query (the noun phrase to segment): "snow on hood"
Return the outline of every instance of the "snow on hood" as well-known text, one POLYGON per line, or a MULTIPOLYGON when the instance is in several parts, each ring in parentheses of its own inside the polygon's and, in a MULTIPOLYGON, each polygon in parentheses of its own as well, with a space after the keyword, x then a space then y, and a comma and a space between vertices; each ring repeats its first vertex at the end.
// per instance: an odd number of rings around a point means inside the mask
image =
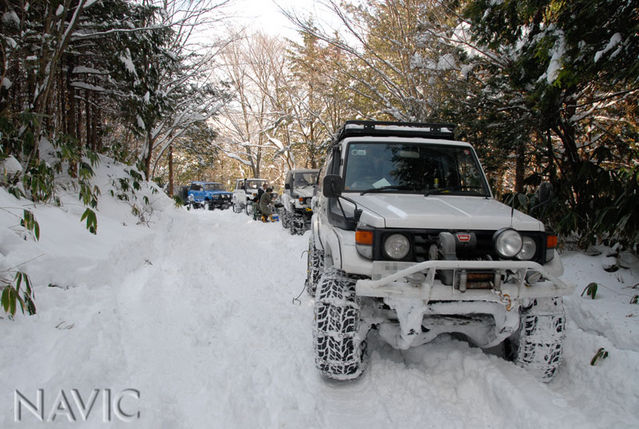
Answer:
POLYGON ((541 222, 516 210, 512 211, 510 207, 491 198, 460 196, 426 196, 415 194, 368 194, 361 196, 357 194, 351 195, 345 194, 358 204, 358 208, 364 209, 360 222, 375 227, 400 228, 418 228, 478 230, 492 230, 511 226, 517 230, 538 231, 543 231, 544 227, 541 222))

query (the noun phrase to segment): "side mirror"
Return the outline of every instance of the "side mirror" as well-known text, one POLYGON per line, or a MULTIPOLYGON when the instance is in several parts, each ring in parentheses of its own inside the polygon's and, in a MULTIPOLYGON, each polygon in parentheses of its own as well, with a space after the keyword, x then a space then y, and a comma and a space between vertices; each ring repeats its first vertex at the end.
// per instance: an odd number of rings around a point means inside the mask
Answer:
POLYGON ((328 198, 336 198, 340 196, 344 188, 344 183, 342 178, 338 175, 326 175, 323 180, 322 187, 322 191, 324 196, 328 198))
POLYGON ((285 189, 288 190, 291 188, 290 184, 286 183, 285 185, 285 189))
POLYGON ((553 193, 553 188, 551 183, 547 182, 542 182, 536 192, 539 205, 543 205, 549 202, 552 197, 553 193))

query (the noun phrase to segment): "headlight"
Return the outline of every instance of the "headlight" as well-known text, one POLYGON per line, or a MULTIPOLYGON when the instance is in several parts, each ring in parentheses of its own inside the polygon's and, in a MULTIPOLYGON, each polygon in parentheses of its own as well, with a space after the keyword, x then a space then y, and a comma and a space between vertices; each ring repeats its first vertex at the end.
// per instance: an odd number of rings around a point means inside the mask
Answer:
POLYGON ((522 242, 522 246, 521 251, 516 255, 517 259, 522 260, 530 260, 536 255, 537 246, 534 240, 530 237, 524 236, 522 242))
POLYGON ((494 245, 496 250, 499 255, 505 258, 511 258, 516 256, 522 249, 523 241, 521 235, 513 229, 508 228, 496 232, 494 236, 494 245))
POLYGON ((402 259, 409 253, 410 249, 410 243, 407 237, 401 234, 392 234, 385 240, 384 245, 384 249, 387 255, 391 258, 397 260, 402 259))

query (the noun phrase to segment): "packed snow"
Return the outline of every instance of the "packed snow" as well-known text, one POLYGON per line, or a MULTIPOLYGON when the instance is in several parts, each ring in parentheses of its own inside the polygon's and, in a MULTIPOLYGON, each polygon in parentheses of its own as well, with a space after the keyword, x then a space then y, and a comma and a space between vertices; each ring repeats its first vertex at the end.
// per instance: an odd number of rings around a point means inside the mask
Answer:
POLYGON ((0 272, 15 266, 29 274, 35 287, 37 315, 0 319, 0 428, 48 427, 227 428, 575 428, 639 428, 639 367, 638 305, 629 303, 639 291, 639 265, 609 273, 601 269, 610 249, 595 257, 575 252, 564 252, 565 280, 577 284, 576 294, 565 299, 569 322, 563 364, 552 383, 540 383, 522 369, 501 358, 499 349, 486 352, 447 335, 419 348, 399 352, 386 345, 373 333, 369 339, 370 363, 362 377, 352 383, 324 380, 314 368, 312 344, 313 299, 303 291, 308 236, 291 236, 277 223, 262 223, 231 211, 184 210, 162 194, 145 188, 127 202, 110 196, 113 180, 127 176, 122 167, 103 159, 95 179, 102 192, 98 213, 98 235, 91 235, 79 219, 84 209, 71 189, 60 193, 62 207, 39 205, 16 199, 0 187, 0 272), (20 421, 16 421, 16 390, 34 404, 41 388, 45 424, 23 407, 20 421), (42 230, 37 242, 17 224, 23 207, 32 210, 42 230), (119 399, 129 419, 105 411, 106 392, 119 399), (579 294, 592 281, 600 284, 595 300, 579 294), (97 398, 86 420, 79 410, 79 397, 87 410, 92 391, 97 398), (590 361, 601 347, 609 354, 592 367, 590 361), (143 219, 130 213, 133 204, 142 209, 143 219))

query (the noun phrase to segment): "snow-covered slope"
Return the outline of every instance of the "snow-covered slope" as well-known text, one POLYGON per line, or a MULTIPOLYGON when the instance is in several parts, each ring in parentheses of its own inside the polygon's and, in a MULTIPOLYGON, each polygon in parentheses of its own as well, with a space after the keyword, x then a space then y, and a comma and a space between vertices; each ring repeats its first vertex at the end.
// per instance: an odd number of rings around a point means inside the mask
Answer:
MULTIPOLYGON (((26 240, 14 214, 27 202, 16 200, 0 188, 0 261, 5 268, 27 261, 21 268, 29 273, 36 288, 37 315, 0 320, 0 428, 41 427, 32 413, 23 411, 22 422, 15 422, 14 396, 17 389, 33 402, 42 388, 46 421, 63 390, 77 421, 82 419, 70 394, 75 387, 85 400, 95 388, 100 394, 88 420, 71 427, 199 428, 514 428, 639 428, 638 334, 639 306, 629 303, 639 280, 639 266, 609 274, 600 269, 603 256, 590 257, 575 253, 564 254, 565 279, 577 283, 577 294, 566 301, 569 319, 564 364, 551 384, 539 383, 524 371, 499 357, 499 351, 488 353, 446 336, 422 347, 404 352, 393 350, 372 335, 370 364, 360 381, 339 383, 323 380, 314 368, 311 340, 312 299, 302 291, 305 275, 305 253, 308 236, 290 236, 277 224, 263 224, 231 211, 189 211, 173 207, 171 201, 160 194, 146 193, 154 210, 142 225, 130 212, 129 203, 112 198, 107 191, 111 178, 123 173, 120 167, 104 162, 97 172, 102 191, 98 215, 98 236, 89 235, 79 219, 83 209, 74 194, 62 195, 63 207, 32 207, 41 228, 41 241, 26 240), (141 397, 125 396, 122 404, 127 412, 141 414, 128 423, 113 414, 110 424, 104 424, 102 399, 107 388, 113 394, 134 388, 141 397), (593 280, 601 284, 596 301, 577 295, 593 280), (609 352, 608 358, 591 367, 590 360, 601 346, 609 352)), ((59 409, 51 426, 70 427, 68 414, 59 409)))

